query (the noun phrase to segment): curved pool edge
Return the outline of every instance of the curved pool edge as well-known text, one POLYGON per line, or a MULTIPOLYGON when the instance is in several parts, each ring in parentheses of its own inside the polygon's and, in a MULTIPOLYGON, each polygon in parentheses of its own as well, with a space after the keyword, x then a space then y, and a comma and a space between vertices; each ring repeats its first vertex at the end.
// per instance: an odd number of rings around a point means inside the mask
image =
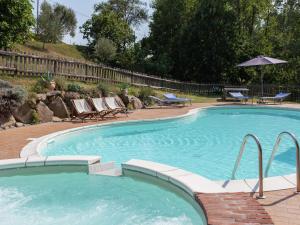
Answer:
POLYGON ((177 119, 182 118, 196 114, 198 111, 209 108, 216 107, 218 106, 206 106, 204 107, 191 109, 186 113, 181 115, 170 117, 159 118, 151 119, 131 120, 123 121, 110 122, 106 123, 91 125, 68 129, 56 132, 37 138, 34 139, 29 143, 22 148, 20 154, 20 158, 24 158, 32 156, 42 156, 41 152, 41 148, 48 142, 51 142, 51 138, 52 139, 60 135, 61 135, 78 131, 82 130, 91 129, 99 127, 115 125, 133 123, 143 122, 160 121, 177 119))
MULTIPOLYGON (((117 124, 123 124, 143 122, 160 121, 177 119, 182 118, 193 115, 202 110, 214 108, 268 108, 281 110, 300 111, 299 108, 288 107, 280 105, 275 106, 273 105, 214 105, 208 106, 195 108, 190 110, 186 113, 178 116, 150 119, 133 120, 112 122, 79 127, 56 132, 43 136, 32 141, 23 148, 20 153, 20 158, 42 157, 41 150, 43 146, 51 142, 51 140, 57 136, 81 130, 91 129, 97 127, 109 126, 117 124)), ((247 192, 257 192, 258 188, 258 179, 227 180, 218 181, 214 181, 204 178, 222 187, 223 192, 205 192, 205 190, 201 193, 224 193, 247 192)), ((295 188, 296 184, 296 174, 288 174, 290 175, 278 176, 264 178, 264 191, 273 191, 286 189, 295 188)), ((188 173, 205 178, 200 175, 194 173, 188 172, 188 173)))
MULTIPOLYGON (((97 156, 51 156, 47 157, 38 157, 16 158, 10 159, 0 160, 0 176, 10 176, 25 175, 24 170, 20 174, 21 169, 28 169, 30 174, 51 174, 62 173, 83 172, 89 175, 98 175, 91 172, 90 168, 96 164, 101 164, 101 157, 97 156)), ((179 180, 176 182, 172 182, 161 177, 157 177, 159 181, 163 182, 169 186, 168 190, 178 194, 180 190, 180 196, 182 197, 191 204, 203 219, 204 224, 207 224, 207 215, 205 210, 201 204, 197 201, 196 194, 197 194, 194 190, 194 185, 190 183, 183 182, 179 180)), ((141 173, 141 171, 138 171, 133 168, 132 169, 126 168, 125 164, 122 164, 122 175, 128 177, 137 178, 141 178, 146 181, 150 177, 148 173, 141 173), (132 171, 133 173, 128 172, 126 171, 132 171)), ((161 167, 168 168, 172 168, 177 170, 181 170, 180 169, 166 165, 160 164, 161 167)), ((149 164, 158 166, 158 163, 147 161, 143 161, 149 164)), ((159 182, 154 182, 153 184, 160 186, 159 182)), ((150 167, 144 167, 145 171, 148 168, 150 167)), ((129 161, 126 165, 129 166, 129 161)), ((194 174, 195 177, 199 175, 194 174)), ((204 180, 207 178, 203 178, 204 180)))

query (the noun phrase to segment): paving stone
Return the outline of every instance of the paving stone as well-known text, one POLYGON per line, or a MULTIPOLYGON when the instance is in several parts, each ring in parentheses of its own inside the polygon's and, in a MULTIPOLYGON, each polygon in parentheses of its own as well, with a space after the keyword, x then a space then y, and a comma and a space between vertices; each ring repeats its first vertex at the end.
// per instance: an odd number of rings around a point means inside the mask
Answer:
POLYGON ((197 201, 202 205, 207 215, 208 225, 217 225, 238 224, 242 225, 251 224, 255 224, 259 225, 266 224, 274 224, 269 214, 267 213, 262 205, 248 193, 226 193, 212 194, 200 193, 196 195, 197 201))

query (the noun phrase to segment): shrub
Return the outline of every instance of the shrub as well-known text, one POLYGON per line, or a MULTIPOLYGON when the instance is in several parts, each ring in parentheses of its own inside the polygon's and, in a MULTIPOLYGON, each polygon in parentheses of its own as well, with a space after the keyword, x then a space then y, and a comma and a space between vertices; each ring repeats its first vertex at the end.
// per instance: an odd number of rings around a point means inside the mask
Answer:
POLYGON ((32 116, 32 124, 37 124, 41 121, 40 120, 38 113, 35 111, 33 111, 32 116))
POLYGON ((62 91, 66 90, 67 84, 66 86, 66 81, 64 77, 55 77, 54 82, 55 80, 56 86, 56 90, 62 91))
POLYGON ((38 79, 32 90, 34 92, 39 93, 43 93, 47 92, 50 86, 50 82, 53 81, 53 77, 49 72, 47 73, 46 73, 39 78, 41 79, 38 79))
POLYGON ((151 97, 150 99, 149 96, 151 96, 155 95, 155 92, 149 87, 143 87, 145 88, 141 88, 139 92, 138 97, 145 105, 151 105, 152 103, 151 97))
POLYGON ((125 83, 121 83, 120 85, 119 83, 119 88, 120 92, 121 92, 129 88, 131 86, 129 84, 125 83))
POLYGON ((0 80, 0 116, 4 117, 8 117, 16 108, 22 105, 25 101, 27 97, 27 93, 26 90, 19 86, 14 86, 7 82, 2 80, 0 80))
POLYGON ((72 84, 68 84, 67 89, 67 91, 72 92, 77 92, 82 93, 83 89, 79 84, 71 83, 72 84))
POLYGON ((109 95, 110 89, 109 91, 109 86, 105 84, 101 83, 100 82, 97 86, 97 89, 100 93, 102 98, 103 97, 108 97, 109 95))
POLYGON ((37 94, 33 92, 30 92, 28 95, 26 103, 27 102, 31 108, 35 108, 35 107, 37 103, 37 94))
POLYGON ((47 81, 43 79, 38 79, 34 86, 33 85, 32 91, 38 93, 44 93, 48 91, 50 83, 47 81))

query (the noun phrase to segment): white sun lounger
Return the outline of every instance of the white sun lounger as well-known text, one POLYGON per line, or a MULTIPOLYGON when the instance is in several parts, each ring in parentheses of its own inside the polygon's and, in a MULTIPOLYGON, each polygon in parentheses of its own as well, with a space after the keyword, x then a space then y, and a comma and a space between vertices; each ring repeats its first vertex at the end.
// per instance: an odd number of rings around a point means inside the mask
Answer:
POLYGON ((83 119, 82 120, 82 121, 87 118, 93 119, 91 118, 96 118, 96 116, 97 112, 92 110, 91 106, 88 103, 85 99, 73 99, 71 101, 75 110, 77 118, 83 119))
POLYGON ((105 100, 105 102, 107 106, 111 111, 112 109, 112 113, 114 116, 119 113, 125 113, 127 117, 128 116, 127 109, 125 107, 121 107, 121 106, 117 104, 116 99, 113 97, 108 97, 104 98, 105 100))
POLYGON ((93 98, 92 97, 91 102, 93 106, 96 110, 98 114, 102 119, 107 115, 113 112, 113 110, 108 108, 103 98, 93 98))

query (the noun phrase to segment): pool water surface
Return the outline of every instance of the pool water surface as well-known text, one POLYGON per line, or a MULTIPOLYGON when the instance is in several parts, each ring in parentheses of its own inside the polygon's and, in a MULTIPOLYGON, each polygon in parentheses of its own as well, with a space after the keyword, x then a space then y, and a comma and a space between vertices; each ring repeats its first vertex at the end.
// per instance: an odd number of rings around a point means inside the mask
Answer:
POLYGON ((176 225, 200 225, 205 224, 203 212, 191 204, 186 197, 175 192, 162 185, 157 185, 151 182, 129 177, 115 177, 93 176, 78 172, 78 173, 45 174, 41 175, 18 175, 0 178, 0 225, 60 225, 64 224, 81 225, 130 225, 134 224, 149 225, 169 224, 176 225))
MULTIPOLYGON (((153 161, 167 164, 193 172, 214 180, 220 180, 229 179, 244 136, 249 133, 257 135, 262 144, 265 167, 270 155, 277 136, 281 131, 288 131, 300 136, 300 111, 265 107, 220 107, 200 110, 197 114, 175 119, 143 122, 133 122, 101 126, 77 131, 55 137, 41 152, 44 156, 61 155, 100 155, 103 161, 115 161, 119 164, 133 158, 153 161)), ((295 149, 291 140, 285 138, 282 142, 278 153, 275 158, 269 173, 270 176, 290 174, 295 172, 295 149)), ((257 178, 258 156, 257 149, 253 141, 249 141, 239 169, 236 178, 257 178)))

